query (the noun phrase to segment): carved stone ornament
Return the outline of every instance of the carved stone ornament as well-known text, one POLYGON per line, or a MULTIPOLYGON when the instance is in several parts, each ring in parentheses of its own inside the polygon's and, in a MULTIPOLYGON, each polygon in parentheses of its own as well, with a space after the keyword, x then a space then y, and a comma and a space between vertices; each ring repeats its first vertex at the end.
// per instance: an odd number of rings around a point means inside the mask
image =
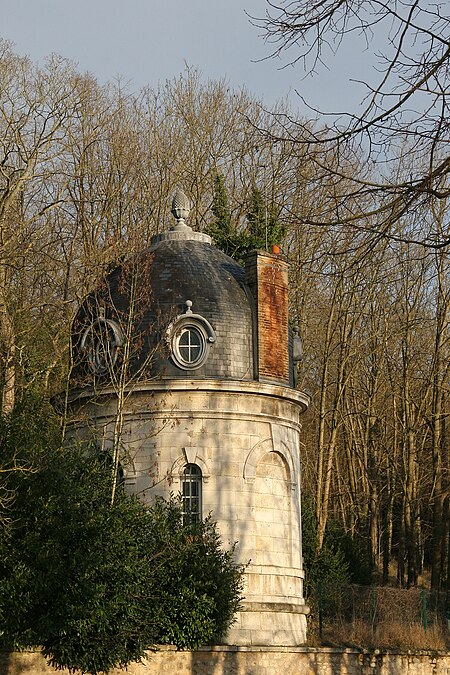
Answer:
POLYGON ((177 221, 177 225, 184 225, 186 220, 189 216, 191 208, 190 200, 185 194, 184 192, 179 189, 175 192, 173 199, 171 212, 177 221))

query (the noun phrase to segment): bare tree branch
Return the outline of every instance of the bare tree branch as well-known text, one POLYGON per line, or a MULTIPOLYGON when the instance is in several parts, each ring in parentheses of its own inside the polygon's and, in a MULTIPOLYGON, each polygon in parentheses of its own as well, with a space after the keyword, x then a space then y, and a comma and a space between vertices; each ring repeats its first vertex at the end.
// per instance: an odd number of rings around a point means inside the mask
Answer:
MULTIPOLYGON (((284 57, 289 65, 302 64, 306 72, 317 77, 320 65, 326 65, 344 42, 356 35, 362 37, 375 62, 366 81, 352 80, 365 88, 360 112, 323 113, 309 104, 318 119, 326 119, 326 124, 299 122, 287 117, 279 122, 284 132, 274 140, 284 139, 303 149, 316 165, 322 176, 338 181, 345 175, 353 193, 357 193, 360 201, 351 215, 338 214, 341 224, 354 224, 360 219, 371 219, 374 232, 378 235, 391 236, 393 226, 407 214, 414 214, 432 198, 445 199, 449 194, 447 177, 450 171, 449 140, 449 117, 450 18, 444 3, 429 3, 422 0, 396 0, 392 2, 377 0, 282 0, 277 4, 268 0, 265 17, 252 19, 254 24, 263 29, 266 42, 274 47, 270 56, 284 57), (346 169, 351 156, 362 161, 366 168, 352 177, 346 169), (334 162, 329 162, 330 154, 334 155, 334 162)), ((424 237, 415 237, 426 247, 441 248, 450 244, 450 232, 447 226, 424 237)), ((336 224, 325 211, 306 221, 312 224, 325 223, 336 224)))

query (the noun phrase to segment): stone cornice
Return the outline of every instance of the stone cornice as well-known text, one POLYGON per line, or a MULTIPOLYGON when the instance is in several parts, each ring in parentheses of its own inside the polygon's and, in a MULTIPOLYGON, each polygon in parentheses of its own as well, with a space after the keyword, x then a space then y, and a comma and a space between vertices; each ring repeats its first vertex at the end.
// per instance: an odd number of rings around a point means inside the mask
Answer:
MULTIPOLYGON (((170 379, 172 380, 157 380, 134 383, 125 389, 126 395, 150 392, 165 392, 169 393, 180 392, 223 393, 264 396, 281 399, 297 405, 302 408, 302 412, 308 408, 310 401, 310 396, 306 393, 286 386, 252 381, 200 380, 170 379)), ((75 389, 70 392, 68 399, 68 403, 107 396, 114 396, 118 393, 113 386, 104 386, 95 390, 91 388, 75 389)))

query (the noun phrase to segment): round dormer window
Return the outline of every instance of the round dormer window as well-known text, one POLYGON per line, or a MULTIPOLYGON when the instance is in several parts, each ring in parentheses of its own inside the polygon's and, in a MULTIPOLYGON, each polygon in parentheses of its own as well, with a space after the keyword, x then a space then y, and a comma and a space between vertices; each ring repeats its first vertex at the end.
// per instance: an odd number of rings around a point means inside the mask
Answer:
POLYGON ((120 328, 112 321, 103 317, 99 317, 84 332, 81 342, 81 348, 86 353, 89 366, 92 372, 100 375, 105 374, 110 371, 115 366, 118 356, 118 349, 123 344, 122 334, 120 328))
POLYGON ((171 357, 176 365, 184 369, 195 369, 200 367, 205 361, 207 357, 210 344, 215 342, 215 334, 209 322, 200 315, 192 313, 191 307, 193 303, 186 301, 188 309, 185 314, 179 316, 169 327, 167 331, 171 349, 171 357))
POLYGON ((207 343, 205 335, 200 326, 186 323, 178 328, 175 332, 172 341, 172 354, 177 364, 184 368, 197 368, 202 364, 206 355, 206 349, 207 343))

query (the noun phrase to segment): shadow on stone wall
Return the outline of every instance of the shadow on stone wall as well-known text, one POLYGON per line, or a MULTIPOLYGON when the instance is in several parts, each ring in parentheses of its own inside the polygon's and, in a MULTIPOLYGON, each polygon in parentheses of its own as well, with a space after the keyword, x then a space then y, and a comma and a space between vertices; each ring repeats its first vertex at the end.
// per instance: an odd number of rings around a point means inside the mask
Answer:
POLYGON ((40 652, 27 652, 15 653, 0 652, 0 675, 20 675, 24 674, 31 675, 48 675, 57 672, 49 666, 40 652))
MULTIPOLYGON (((370 675, 423 675, 423 673, 435 673, 441 675, 450 675, 450 652, 418 652, 401 653, 330 648, 283 647, 279 648, 252 647, 244 648, 231 647, 206 648, 193 652, 184 652, 168 647, 155 652, 149 652, 148 657, 144 663, 131 664, 126 670, 114 669, 109 675, 370 675)), ((68 671, 57 671, 49 666, 40 652, 23 652, 19 653, 0 653, 0 675, 68 675, 68 671)))

